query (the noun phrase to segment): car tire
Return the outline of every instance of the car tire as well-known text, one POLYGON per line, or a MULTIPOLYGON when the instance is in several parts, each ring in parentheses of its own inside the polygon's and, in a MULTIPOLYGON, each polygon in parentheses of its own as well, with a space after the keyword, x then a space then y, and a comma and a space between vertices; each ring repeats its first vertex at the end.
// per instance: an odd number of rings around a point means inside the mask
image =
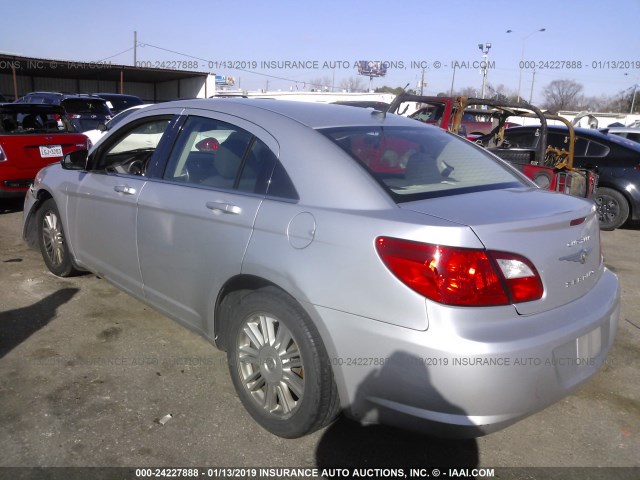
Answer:
POLYGON ((329 424, 336 418, 339 408, 339 399, 327 353, 317 330, 302 307, 284 292, 275 288, 264 288, 246 295, 232 314, 227 354, 231 378, 242 402, 254 420, 271 433, 286 438, 296 438, 312 432, 329 424))
POLYGON ((50 271, 55 275, 61 277, 67 277, 76 275, 81 272, 74 267, 67 244, 66 238, 57 206, 54 200, 50 198, 43 203, 37 214, 38 228, 38 239, 39 247, 45 263, 50 271))
POLYGON ((594 196, 597 206, 598 216, 601 230, 613 230, 623 225, 627 220, 629 216, 629 204, 624 196, 616 190, 605 187, 598 187, 594 196))

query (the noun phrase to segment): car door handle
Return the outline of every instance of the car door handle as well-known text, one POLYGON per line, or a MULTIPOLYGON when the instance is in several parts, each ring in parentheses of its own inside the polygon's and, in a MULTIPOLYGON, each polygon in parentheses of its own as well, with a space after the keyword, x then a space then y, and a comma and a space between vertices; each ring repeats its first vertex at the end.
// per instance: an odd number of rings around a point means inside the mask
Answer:
POLYGON ((114 188, 115 191, 121 193, 129 195, 133 195, 137 192, 135 188, 123 185, 116 185, 114 188))
POLYGON ((206 207, 211 210, 218 212, 230 214, 240 214, 242 210, 240 206, 233 205, 223 201, 214 201, 206 203, 206 207))

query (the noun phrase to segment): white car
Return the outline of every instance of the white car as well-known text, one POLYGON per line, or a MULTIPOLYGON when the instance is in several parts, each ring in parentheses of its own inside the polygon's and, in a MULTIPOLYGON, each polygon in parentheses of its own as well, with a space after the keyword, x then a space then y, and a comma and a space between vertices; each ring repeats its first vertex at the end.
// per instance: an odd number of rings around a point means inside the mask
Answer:
POLYGON ((620 136, 632 141, 640 143, 640 127, 612 127, 606 129, 606 133, 620 136))

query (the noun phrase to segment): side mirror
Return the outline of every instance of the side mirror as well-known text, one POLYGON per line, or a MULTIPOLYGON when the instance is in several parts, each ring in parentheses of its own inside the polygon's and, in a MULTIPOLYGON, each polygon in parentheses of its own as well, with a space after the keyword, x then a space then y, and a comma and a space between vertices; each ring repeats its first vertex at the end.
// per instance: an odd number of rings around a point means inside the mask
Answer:
POLYGON ((105 123, 102 123, 97 126, 97 130, 102 131, 100 132, 105 132, 107 131, 107 127, 105 123))
POLYGON ((63 169, 68 170, 85 170, 87 162, 88 156, 88 150, 82 149, 70 153, 64 156, 61 161, 61 165, 63 169))

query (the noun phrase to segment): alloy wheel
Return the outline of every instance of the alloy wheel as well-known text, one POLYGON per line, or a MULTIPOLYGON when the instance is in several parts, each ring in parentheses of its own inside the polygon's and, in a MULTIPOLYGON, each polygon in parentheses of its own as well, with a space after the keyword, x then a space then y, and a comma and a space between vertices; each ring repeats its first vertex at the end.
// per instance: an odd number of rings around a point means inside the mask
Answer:
POLYGON ((279 418, 286 418, 294 414, 300 405, 304 394, 305 383, 302 356, 297 343, 284 323, 266 314, 254 314, 245 320, 239 332, 237 340, 237 366, 242 384, 254 402, 268 413, 279 418))

